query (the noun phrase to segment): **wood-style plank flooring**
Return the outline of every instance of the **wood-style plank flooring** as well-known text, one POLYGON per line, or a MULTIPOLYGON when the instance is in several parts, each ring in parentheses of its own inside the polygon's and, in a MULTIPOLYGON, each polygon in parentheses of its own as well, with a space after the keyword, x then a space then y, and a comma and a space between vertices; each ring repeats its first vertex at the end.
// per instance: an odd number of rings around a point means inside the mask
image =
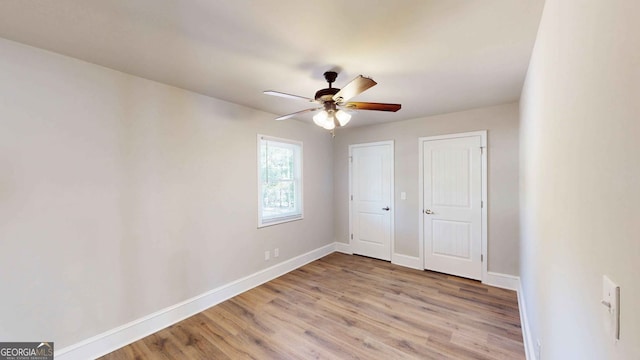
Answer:
POLYGON ((102 360, 133 359, 425 359, 525 359, 516 296, 515 292, 487 286, 475 281, 432 272, 413 270, 370 258, 334 253, 318 260, 107 355, 102 360))

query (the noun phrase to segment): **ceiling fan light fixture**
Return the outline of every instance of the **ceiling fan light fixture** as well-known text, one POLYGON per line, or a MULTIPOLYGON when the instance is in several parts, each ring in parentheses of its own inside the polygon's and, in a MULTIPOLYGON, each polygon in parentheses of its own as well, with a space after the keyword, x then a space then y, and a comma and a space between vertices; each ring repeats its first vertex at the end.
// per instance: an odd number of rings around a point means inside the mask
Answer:
POLYGON ((335 127, 335 122, 333 121, 334 119, 333 117, 329 117, 325 122, 322 127, 327 130, 333 130, 335 127))
POLYGON ((334 129, 336 125, 335 120, 335 113, 332 111, 322 110, 312 117, 315 124, 328 130, 334 129))
POLYGON ((344 126, 348 124, 351 118, 351 114, 347 113, 347 112, 342 110, 338 110, 335 114, 335 116, 337 119, 340 125, 340 126, 344 126))
POLYGON ((313 116, 313 120, 315 124, 321 127, 324 127, 325 123, 326 122, 328 118, 328 114, 327 111, 323 110, 313 116))

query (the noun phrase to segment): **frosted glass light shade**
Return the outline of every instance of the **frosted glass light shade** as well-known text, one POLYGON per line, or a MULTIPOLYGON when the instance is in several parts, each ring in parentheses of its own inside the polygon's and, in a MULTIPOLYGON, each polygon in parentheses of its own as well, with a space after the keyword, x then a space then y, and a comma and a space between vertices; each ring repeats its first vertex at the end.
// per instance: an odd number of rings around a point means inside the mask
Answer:
POLYGON ((335 127, 334 117, 332 116, 326 119, 324 124, 323 127, 327 130, 333 130, 335 127))
POLYGON ((336 117, 340 125, 340 126, 344 126, 350 121, 351 117, 352 116, 348 113, 342 110, 338 110, 335 114, 336 117))
POLYGON ((313 116, 313 120, 315 124, 321 127, 324 127, 325 123, 326 122, 328 117, 328 113, 324 110, 317 113, 317 114, 313 116))
POLYGON ((331 130, 335 128, 334 116, 329 114, 327 111, 324 110, 320 112, 313 116, 313 119, 315 124, 328 130, 331 130))

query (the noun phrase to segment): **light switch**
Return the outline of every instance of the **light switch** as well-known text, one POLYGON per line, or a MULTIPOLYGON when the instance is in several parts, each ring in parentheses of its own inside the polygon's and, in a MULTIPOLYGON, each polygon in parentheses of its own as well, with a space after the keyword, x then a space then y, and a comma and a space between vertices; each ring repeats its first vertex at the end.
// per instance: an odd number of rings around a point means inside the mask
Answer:
POLYGON ((406 192, 401 192, 400 194, 401 200, 406 200, 406 192))
POLYGON ((601 304, 604 308, 604 314, 603 319, 606 332, 616 340, 620 338, 619 328, 620 312, 619 305, 620 307, 620 288, 610 279, 606 276, 603 276, 603 288, 601 304))

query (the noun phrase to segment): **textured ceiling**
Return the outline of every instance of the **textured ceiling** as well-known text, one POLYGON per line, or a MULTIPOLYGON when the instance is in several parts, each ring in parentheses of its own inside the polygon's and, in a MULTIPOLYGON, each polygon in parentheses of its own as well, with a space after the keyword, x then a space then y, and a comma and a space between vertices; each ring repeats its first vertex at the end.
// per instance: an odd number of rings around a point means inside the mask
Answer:
MULTIPOLYGON (((404 105, 398 113, 358 111, 349 126, 395 121, 515 101, 519 98, 542 10, 543 0, 409 0, 382 1, 364 0, 314 2, 295 0, 247 1, 172 0, 0 0, 0 37, 42 48, 114 69, 279 115, 306 109, 309 103, 263 95, 261 91, 270 89, 310 97, 319 89, 326 87, 322 72, 337 68, 340 72, 334 87, 341 87, 359 74, 373 78, 379 84, 352 100, 397 103, 404 105)), ((310 121, 310 115, 304 115, 299 120, 310 121)))

